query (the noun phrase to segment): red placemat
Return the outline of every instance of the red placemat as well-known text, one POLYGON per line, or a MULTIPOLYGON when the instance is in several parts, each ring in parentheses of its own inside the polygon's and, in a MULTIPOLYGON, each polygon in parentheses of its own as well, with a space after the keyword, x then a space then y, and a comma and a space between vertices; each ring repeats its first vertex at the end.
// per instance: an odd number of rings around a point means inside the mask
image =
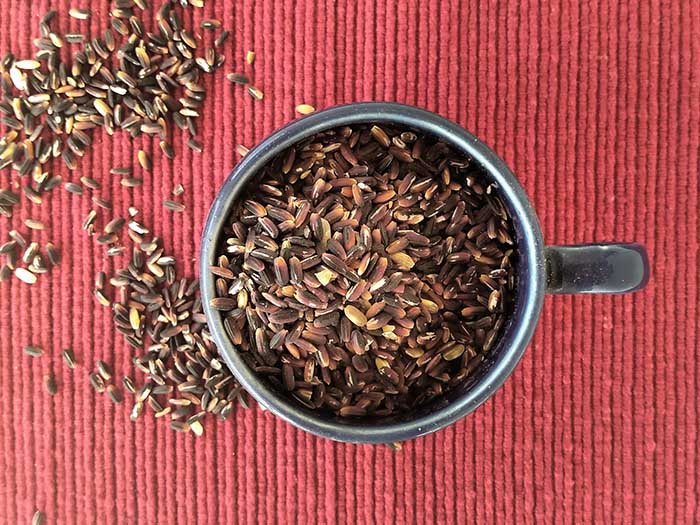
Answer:
MULTIPOLYGON (((165 422, 146 417, 130 423, 128 403, 117 407, 93 392, 86 377, 95 360, 103 357, 122 373, 130 371, 130 350, 112 327, 109 311, 97 305, 91 293, 94 273, 114 265, 79 227, 92 203, 56 189, 40 207, 23 199, 14 219, 0 218, 0 239, 30 215, 52 225, 35 239, 56 241, 64 257, 59 269, 31 287, 18 282, 0 283, 0 523, 28 523, 36 507, 47 513, 47 523, 273 523, 574 522, 679 523, 697 520, 699 491, 698 386, 698 181, 700 117, 700 12, 694 2, 577 2, 480 2, 230 0, 207 3, 206 8, 184 18, 188 25, 213 16, 232 29, 224 71, 243 70, 246 49, 256 50, 254 75, 266 98, 259 103, 227 82, 223 71, 205 80, 209 90, 200 127, 205 152, 193 154, 175 133, 176 161, 164 163, 155 142, 97 135, 95 145, 73 174, 58 168, 66 180, 88 174, 101 181, 118 214, 134 203, 190 276, 195 273, 199 233, 215 192, 236 162, 235 144, 249 146, 294 117, 294 105, 305 102, 320 108, 357 100, 394 100, 428 108, 458 122, 492 145, 513 168, 535 203, 547 242, 640 241, 649 249, 654 275, 647 290, 630 297, 548 297, 534 341, 511 379, 483 408, 450 428, 407 444, 399 454, 382 447, 345 445, 316 439, 257 409, 239 410, 227 423, 208 422, 203 438, 173 433, 165 422), (107 171, 114 165, 134 165, 138 147, 154 152, 155 167, 141 188, 127 190, 107 171), (167 213, 160 204, 178 182, 184 185, 185 214, 167 213), (42 390, 42 375, 54 369, 60 392, 52 399, 42 390), (72 346, 82 366, 71 372, 60 362, 60 350, 72 346), (33 360, 20 350, 30 342, 44 347, 49 355, 33 360)), ((41 16, 50 6, 64 13, 78 2, 4 0, 0 24, 0 49, 27 56, 41 16)), ((101 34, 109 8, 103 0, 91 3, 94 17, 87 23, 60 16, 60 29, 101 34)), ((11 180, 6 170, 0 174, 0 188, 11 180)))

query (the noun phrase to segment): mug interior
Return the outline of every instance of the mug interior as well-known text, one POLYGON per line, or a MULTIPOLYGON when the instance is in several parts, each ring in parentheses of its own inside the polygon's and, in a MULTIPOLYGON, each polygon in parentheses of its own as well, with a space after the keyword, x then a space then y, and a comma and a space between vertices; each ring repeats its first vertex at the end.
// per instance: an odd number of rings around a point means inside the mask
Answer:
POLYGON ((433 113, 413 107, 390 103, 361 103, 334 107, 302 118, 273 133, 248 153, 230 175, 214 201, 203 233, 200 263, 200 277, 203 303, 210 329, 220 351, 231 370, 244 387, 261 405, 294 425, 318 435, 340 441, 382 443, 411 439, 438 430, 472 411, 487 399, 505 380, 520 358, 531 337, 542 305, 544 282, 543 244, 539 224, 526 194, 504 162, 489 148, 461 127, 433 113), (516 281, 512 311, 496 344, 479 368, 461 384, 440 397, 410 413, 379 419, 346 419, 310 410, 279 392, 247 366, 227 336, 221 313, 209 308, 209 300, 214 297, 214 279, 208 269, 216 260, 216 252, 224 226, 235 203, 244 192, 247 185, 257 180, 266 164, 294 144, 319 132, 345 125, 369 124, 394 124, 438 138, 470 158, 482 168, 484 177, 498 186, 499 194, 513 221, 516 249, 516 281))

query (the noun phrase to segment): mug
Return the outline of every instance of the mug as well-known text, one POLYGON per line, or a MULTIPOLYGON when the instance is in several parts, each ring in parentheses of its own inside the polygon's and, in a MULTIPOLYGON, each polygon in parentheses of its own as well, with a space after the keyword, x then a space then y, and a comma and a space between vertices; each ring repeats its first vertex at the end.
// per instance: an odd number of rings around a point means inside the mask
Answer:
POLYGON ((523 354, 534 332, 546 294, 601 293, 629 293, 643 288, 648 280, 650 266, 643 246, 628 243, 545 246, 537 216, 525 192, 510 169, 489 147, 458 125, 429 111, 397 103, 367 102, 339 106, 314 113, 291 123, 268 136, 247 154, 231 173, 213 202, 201 238, 200 277, 202 301, 211 333, 223 358, 238 381, 260 405, 282 419, 315 435, 340 441, 360 443, 391 443, 415 438, 438 430, 469 414, 493 395, 511 373, 523 354), (481 165, 485 177, 496 184, 513 221, 517 256, 514 307, 498 341, 479 368, 459 387, 412 413, 378 420, 354 420, 313 412, 273 389, 267 382, 248 367, 226 334, 222 315, 208 305, 215 296, 215 280, 208 267, 216 264, 217 250, 225 223, 236 201, 248 185, 254 183, 266 164, 293 145, 319 132, 340 126, 366 124, 389 124, 414 130, 440 139, 481 165))

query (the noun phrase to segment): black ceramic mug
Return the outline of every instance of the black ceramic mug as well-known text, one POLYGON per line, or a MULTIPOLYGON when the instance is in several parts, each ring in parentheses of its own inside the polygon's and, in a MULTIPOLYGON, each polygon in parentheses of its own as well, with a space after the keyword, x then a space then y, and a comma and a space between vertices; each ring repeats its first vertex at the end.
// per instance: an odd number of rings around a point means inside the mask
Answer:
POLYGON ((628 293, 644 287, 648 279, 648 263, 645 248, 636 244, 596 244, 569 246, 544 246, 541 229, 535 212, 522 187, 505 163, 487 146, 460 126, 433 113, 414 107, 392 103, 356 103, 323 110, 293 122, 270 135, 247 154, 229 176, 213 203, 203 233, 201 244, 200 273, 202 300, 211 332, 226 363, 245 389, 266 409, 297 427, 323 437, 341 441, 364 443, 387 443, 411 439, 441 429, 473 411, 500 387, 515 367, 531 338, 540 314, 545 293, 628 293), (247 366, 226 334, 221 313, 210 308, 209 302, 215 295, 215 281, 208 268, 215 263, 222 232, 234 204, 248 185, 255 184, 264 166, 275 157, 303 139, 327 129, 364 123, 391 124, 435 136, 471 158, 482 167, 486 177, 496 184, 514 222, 517 256, 517 278, 513 313, 504 327, 501 337, 480 368, 459 388, 412 413, 374 421, 355 421, 313 412, 275 390, 247 366))

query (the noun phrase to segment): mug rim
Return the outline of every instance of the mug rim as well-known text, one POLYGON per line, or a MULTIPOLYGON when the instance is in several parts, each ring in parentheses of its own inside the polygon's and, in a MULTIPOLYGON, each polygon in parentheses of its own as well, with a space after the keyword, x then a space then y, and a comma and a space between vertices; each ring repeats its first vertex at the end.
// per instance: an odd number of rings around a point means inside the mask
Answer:
POLYGON ((487 400, 502 385, 518 363, 531 339, 542 308, 545 284, 544 246, 541 229, 533 207, 524 190, 504 161, 484 143, 459 125, 432 112, 412 106, 388 102, 360 102, 331 107, 296 120, 273 132, 256 145, 234 168, 218 192, 211 207, 202 233, 199 265, 202 302, 210 331, 223 358, 238 381, 258 403, 277 416, 301 429, 332 440, 357 443, 388 443, 412 439, 444 428, 470 413, 487 400), (209 269, 216 259, 216 250, 223 227, 232 206, 242 190, 265 165, 288 147, 319 132, 345 125, 383 122, 409 127, 437 137, 474 159, 499 186, 499 192, 510 211, 518 239, 518 278, 517 303, 521 309, 513 317, 509 327, 497 343, 503 346, 494 362, 479 381, 438 410, 413 419, 357 425, 316 414, 276 392, 246 364, 226 334, 221 313, 212 309, 208 303, 214 297, 215 280, 209 269))

